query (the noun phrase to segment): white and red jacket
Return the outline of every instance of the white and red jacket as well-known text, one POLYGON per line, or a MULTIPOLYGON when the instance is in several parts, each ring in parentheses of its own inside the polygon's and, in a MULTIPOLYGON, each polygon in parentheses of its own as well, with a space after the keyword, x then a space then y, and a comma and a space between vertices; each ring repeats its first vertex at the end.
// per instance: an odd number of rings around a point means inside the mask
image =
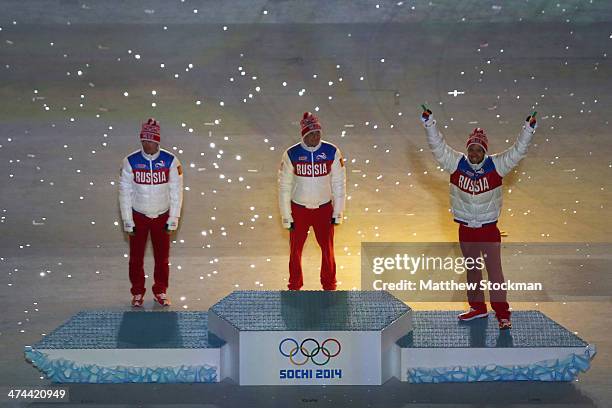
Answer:
POLYGON ((132 210, 139 212, 150 218, 155 218, 169 210, 169 217, 180 217, 183 197, 183 183, 182 168, 179 159, 168 151, 160 149, 156 154, 149 155, 140 150, 134 152, 124 158, 121 171, 119 191, 119 200, 123 222, 133 222, 132 210))
POLYGON ((450 173, 450 188, 451 208, 455 221, 473 228, 496 222, 500 216, 502 204, 502 180, 526 155, 529 144, 535 131, 528 123, 524 125, 515 143, 502 153, 491 155, 485 155, 483 161, 478 164, 470 163, 466 155, 451 148, 437 129, 435 119, 431 116, 424 124, 430 148, 435 158, 442 168, 450 173))
POLYGON ((343 158, 339 149, 334 145, 322 140, 316 147, 309 147, 302 142, 296 144, 285 151, 282 158, 278 179, 279 189, 279 203, 281 215, 285 222, 293 222, 291 211, 291 201, 309 208, 316 208, 331 201, 333 206, 333 217, 340 223, 345 206, 346 186, 346 171, 343 158))

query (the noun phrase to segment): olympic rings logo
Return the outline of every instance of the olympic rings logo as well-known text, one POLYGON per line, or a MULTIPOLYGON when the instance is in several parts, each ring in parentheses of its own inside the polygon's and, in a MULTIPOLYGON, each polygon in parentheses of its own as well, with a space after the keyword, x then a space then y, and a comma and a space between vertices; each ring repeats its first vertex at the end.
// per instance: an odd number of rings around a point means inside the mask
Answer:
POLYGON ((328 338, 321 344, 316 340, 312 338, 308 338, 304 340, 298 345, 298 341, 292 338, 284 338, 279 345, 279 352, 290 360, 294 365, 299 366, 306 364, 309 360, 316 365, 321 366, 326 365, 330 359, 339 355, 341 351, 341 346, 339 340, 332 338, 328 338))

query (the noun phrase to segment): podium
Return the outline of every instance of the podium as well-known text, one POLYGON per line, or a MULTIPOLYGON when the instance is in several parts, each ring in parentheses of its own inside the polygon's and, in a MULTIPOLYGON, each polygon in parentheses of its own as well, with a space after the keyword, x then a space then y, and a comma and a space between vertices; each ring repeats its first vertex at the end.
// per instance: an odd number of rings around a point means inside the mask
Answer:
POLYGON ((160 383, 232 381, 241 385, 380 385, 392 377, 412 383, 475 382, 486 381, 571 381, 590 367, 596 348, 538 311, 518 311, 513 313, 513 330, 499 331, 494 316, 469 322, 459 322, 456 317, 459 311, 415 311, 385 291, 236 291, 222 299, 207 311, 81 311, 33 346, 25 346, 25 358, 56 383, 114 383, 147 382, 160 383))
POLYGON ((228 345, 227 353, 223 355, 221 369, 223 374, 242 385, 380 385, 393 376, 399 377, 400 350, 395 342, 412 330, 412 310, 387 292, 373 291, 336 291, 257 292, 235 292, 224 298, 210 309, 208 319, 209 331, 224 339, 228 345))

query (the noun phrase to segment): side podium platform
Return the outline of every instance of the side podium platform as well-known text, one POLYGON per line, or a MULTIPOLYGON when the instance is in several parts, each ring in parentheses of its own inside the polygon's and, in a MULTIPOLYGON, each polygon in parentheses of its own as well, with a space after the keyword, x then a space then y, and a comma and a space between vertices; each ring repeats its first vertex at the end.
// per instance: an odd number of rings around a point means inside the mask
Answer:
POLYGON ((115 383, 148 382, 170 383, 181 382, 219 382, 220 352, 224 342, 208 334, 207 312, 191 312, 105 311, 81 311, 36 344, 25 348, 26 359, 53 381, 59 383, 115 383))
POLYGON ((494 317, 465 323, 457 322, 455 311, 414 311, 386 291, 299 291, 236 291, 222 299, 207 312, 139 311, 83 311, 74 316, 39 342, 25 348, 25 358, 56 383, 203 382, 218 382, 227 378, 241 385, 378 385, 393 377, 412 383, 499 381, 570 381, 589 368, 596 348, 536 310, 513 312, 513 330, 500 332, 494 317))

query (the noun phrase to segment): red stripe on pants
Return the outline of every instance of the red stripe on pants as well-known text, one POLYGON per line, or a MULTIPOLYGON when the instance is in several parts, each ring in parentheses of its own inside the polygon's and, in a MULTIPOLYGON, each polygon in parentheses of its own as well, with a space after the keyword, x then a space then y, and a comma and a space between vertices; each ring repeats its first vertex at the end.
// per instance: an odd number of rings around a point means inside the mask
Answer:
MULTIPOLYGON (((478 228, 470 228, 460 223, 459 230, 459 239, 462 252, 464 257, 476 259, 483 254, 489 282, 494 283, 503 283, 504 279, 501 262, 501 237, 500 232, 496 224, 491 224, 478 228)), ((470 307, 480 311, 486 311, 487 307, 484 301, 484 294, 480 287, 480 282, 482 279, 482 269, 475 267, 467 270, 467 282, 476 284, 476 290, 468 290, 468 300, 470 307)), ((510 318, 509 304, 507 302, 507 294, 505 290, 490 290, 490 297, 491 305, 498 319, 510 318)))
POLYGON ((333 248, 334 226, 331 222, 333 211, 333 207, 331 203, 326 204, 316 209, 308 209, 292 202, 291 205, 294 224, 294 228, 290 233, 290 251, 289 270, 290 274, 288 288, 291 290, 299 290, 303 285, 303 279, 301 261, 302 253, 305 242, 308 235, 309 227, 313 227, 316 239, 321 249, 322 254, 320 276, 320 281, 324 290, 336 290, 336 267, 333 248))
POLYGON ((169 256, 170 238, 165 229, 169 214, 167 212, 153 219, 133 210, 133 217, 135 225, 135 234, 130 239, 129 277, 132 286, 130 291, 133 295, 145 293, 144 255, 148 236, 150 231, 155 263, 154 272, 154 284, 152 289, 154 294, 165 293, 168 287, 169 271, 169 256))

